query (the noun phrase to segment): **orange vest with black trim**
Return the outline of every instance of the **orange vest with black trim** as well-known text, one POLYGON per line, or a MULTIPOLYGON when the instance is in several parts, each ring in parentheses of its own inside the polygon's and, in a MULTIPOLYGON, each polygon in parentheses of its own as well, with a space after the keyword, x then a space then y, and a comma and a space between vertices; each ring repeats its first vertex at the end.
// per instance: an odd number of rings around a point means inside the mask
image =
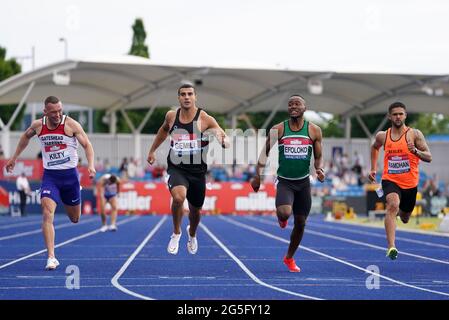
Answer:
POLYGON ((391 140, 391 128, 389 128, 386 133, 384 148, 384 166, 382 180, 387 180, 393 182, 403 189, 415 188, 418 184, 419 180, 419 172, 418 168, 419 164, 419 158, 408 150, 407 143, 407 132, 411 129, 406 127, 406 130, 397 141, 391 140))

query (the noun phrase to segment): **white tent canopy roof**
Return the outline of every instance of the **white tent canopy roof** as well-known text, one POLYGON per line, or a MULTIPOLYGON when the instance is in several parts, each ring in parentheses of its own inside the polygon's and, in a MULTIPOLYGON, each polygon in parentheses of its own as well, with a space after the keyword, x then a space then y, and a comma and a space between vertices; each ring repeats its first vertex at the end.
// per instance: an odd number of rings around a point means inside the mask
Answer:
POLYGON ((415 75, 393 74, 315 72, 278 69, 233 68, 165 65, 156 64, 147 59, 132 56, 97 59, 69 60, 49 65, 33 71, 19 74, 0 83, 0 105, 18 103, 25 94, 30 85, 34 82, 26 102, 41 102, 49 95, 58 96, 63 102, 111 111, 120 109, 145 108, 152 106, 174 106, 178 105, 176 89, 184 82, 191 82, 197 85, 198 105, 209 111, 223 113, 230 116, 245 112, 271 111, 281 102, 280 109, 286 108, 286 100, 291 94, 298 93, 305 97, 309 110, 349 116, 360 114, 385 113, 389 104, 394 101, 399 100, 405 103, 409 112, 434 112, 449 115, 449 75, 415 75), (312 94, 313 89, 319 90, 321 86, 322 94, 312 94), (67 85, 60 84, 70 79, 67 85))

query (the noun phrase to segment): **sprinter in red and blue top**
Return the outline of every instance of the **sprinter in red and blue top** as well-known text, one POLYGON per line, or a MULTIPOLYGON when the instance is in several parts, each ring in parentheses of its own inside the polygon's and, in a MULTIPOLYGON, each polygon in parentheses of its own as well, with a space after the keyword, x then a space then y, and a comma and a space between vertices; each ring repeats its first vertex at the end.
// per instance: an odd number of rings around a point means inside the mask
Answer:
POLYGON ((276 211, 280 227, 285 229, 289 217, 293 212, 294 224, 287 253, 284 258, 284 263, 288 268, 290 272, 301 272, 293 257, 302 239, 306 221, 311 208, 310 165, 313 153, 315 172, 318 179, 322 183, 325 178, 322 155, 322 136, 321 129, 316 125, 304 119, 306 104, 302 96, 295 94, 288 99, 288 107, 289 119, 273 126, 267 139, 264 149, 259 158, 255 177, 250 181, 255 193, 260 189, 262 170, 265 166, 271 148, 278 142, 279 160, 279 165, 277 173, 276 211))
POLYGON ((181 235, 181 225, 183 213, 183 205, 186 198, 189 202, 189 224, 187 228, 188 239, 187 246, 189 254, 196 254, 198 247, 198 242, 196 236, 196 231, 200 221, 200 211, 205 200, 207 163, 206 158, 209 136, 215 136, 223 148, 229 147, 226 135, 215 119, 195 104, 197 98, 194 86, 190 84, 184 84, 178 90, 178 100, 181 106, 176 110, 168 111, 164 122, 158 131, 148 155, 148 162, 151 166, 156 158, 155 153, 158 147, 170 136, 170 149, 167 160, 168 166, 167 172, 169 177, 167 182, 172 198, 173 231, 167 249, 170 254, 177 254, 181 235))
POLYGON ((402 102, 394 102, 389 106, 388 113, 388 117, 391 122, 391 127, 385 131, 378 132, 371 148, 371 170, 369 176, 370 181, 375 182, 377 171, 377 162, 379 153, 379 149, 383 146, 384 150, 384 165, 382 177, 382 188, 386 198, 386 206, 385 227, 388 246, 386 256, 393 260, 397 259, 398 253, 395 244, 396 216, 399 215, 402 222, 407 223, 414 208, 416 202, 417 188, 419 180, 419 161, 431 162, 432 158, 429 148, 421 131, 406 126, 405 121, 407 116, 406 107, 402 102))
POLYGON ((11 173, 17 159, 26 147, 33 136, 37 135, 40 141, 44 171, 41 188, 41 204, 43 216, 42 229, 48 253, 46 270, 53 270, 60 264, 55 256, 54 245, 55 233, 53 223, 55 209, 59 198, 63 203, 69 218, 73 223, 77 223, 81 215, 81 200, 79 175, 77 169, 78 159, 77 148, 79 142, 85 151, 88 162, 88 169, 90 178, 95 177, 94 158, 94 152, 91 144, 85 132, 78 122, 62 113, 63 109, 62 102, 56 97, 50 96, 45 99, 44 106, 44 118, 34 121, 21 137, 15 152, 11 159, 6 163, 6 170, 11 173))

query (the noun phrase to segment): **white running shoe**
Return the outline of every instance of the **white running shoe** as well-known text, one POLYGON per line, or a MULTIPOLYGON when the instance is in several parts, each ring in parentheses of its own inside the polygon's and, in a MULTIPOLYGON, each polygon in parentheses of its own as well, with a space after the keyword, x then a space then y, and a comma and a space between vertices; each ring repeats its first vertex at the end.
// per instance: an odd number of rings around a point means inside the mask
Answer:
POLYGON ((170 241, 167 248, 168 253, 175 255, 178 253, 179 245, 179 243, 181 236, 182 233, 178 234, 174 234, 174 232, 171 236, 170 241))
POLYGON ((198 242, 196 236, 192 237, 191 237, 189 232, 190 226, 189 224, 187 227, 188 240, 187 245, 188 252, 191 254, 196 254, 198 249, 198 242))
POLYGON ((103 225, 100 229, 100 232, 106 232, 108 229, 107 225, 103 225))
POLYGON ((113 232, 117 231, 117 226, 114 224, 109 226, 109 231, 115 231, 113 232))
POLYGON ((52 270, 56 269, 57 266, 59 266, 59 261, 54 257, 52 258, 48 258, 47 260, 47 264, 45 268, 47 270, 52 270))

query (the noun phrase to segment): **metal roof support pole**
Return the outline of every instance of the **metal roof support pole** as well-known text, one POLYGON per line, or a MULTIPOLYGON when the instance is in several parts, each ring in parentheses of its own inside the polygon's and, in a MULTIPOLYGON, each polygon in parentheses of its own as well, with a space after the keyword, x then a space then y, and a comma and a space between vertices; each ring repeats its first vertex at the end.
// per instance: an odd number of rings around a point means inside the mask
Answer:
POLYGON ((388 114, 386 114, 384 118, 378 126, 375 131, 375 134, 382 129, 389 119, 388 116, 388 114))
POLYGON ((249 128, 255 130, 255 128, 252 122, 251 121, 251 120, 246 113, 244 113, 238 116, 238 120, 242 120, 245 121, 245 122, 249 128))
MULTIPOLYGON (((346 147, 348 158, 351 154, 351 118, 349 117, 348 116, 345 120, 345 133, 346 143, 346 147)), ((342 152, 345 153, 345 151, 342 152)))
POLYGON ((272 111, 262 126, 261 129, 266 129, 276 114, 279 109, 285 102, 290 93, 287 90, 278 102, 278 104, 274 107, 272 111))
POLYGON ((21 110, 23 106, 27 100, 35 84, 34 80, 33 82, 30 83, 27 90, 21 100, 19 104, 11 117, 8 122, 6 126, 9 128, 10 128, 12 124, 15 120, 17 116, 21 110))
POLYGON ((91 134, 93 133, 93 109, 91 108, 89 108, 88 113, 88 133, 91 134))
POLYGON ((127 113, 122 109, 120 109, 120 112, 123 116, 125 120, 125 121, 132 132, 135 133, 136 131, 136 129, 129 117, 127 113))
POLYGON ((345 120, 345 138, 348 140, 352 139, 351 138, 351 119, 350 117, 346 117, 345 120))
POLYGON ((148 121, 157 107, 159 106, 161 98, 166 92, 164 88, 161 93, 158 96, 156 101, 153 106, 149 109, 141 123, 138 127, 137 130, 139 133, 141 132, 148 121))
POLYGON ((31 106, 31 121, 32 123, 35 119, 36 121, 37 115, 36 108, 37 104, 36 103, 32 103, 31 106))
POLYGON ((109 128, 110 134, 115 135, 117 132, 117 119, 116 112, 114 111, 110 113, 109 122, 109 128))
MULTIPOLYGON (((134 159, 140 162, 142 153, 141 150, 141 136, 140 132, 135 131, 133 135, 134 137, 134 159)), ((144 167, 145 167, 145 163, 141 163, 144 167)))
POLYGON ((5 158, 9 158, 10 156, 10 131, 9 127, 5 126, 3 126, 2 129, 2 136, 1 145, 3 149, 5 158))
POLYGON ((362 118, 361 118, 359 114, 357 114, 356 117, 357 120, 360 125, 367 136, 369 138, 373 137, 372 136, 371 132, 370 132, 362 118))
POLYGON ((35 84, 34 80, 30 85, 29 85, 27 90, 20 101, 20 102, 13 114, 6 125, 1 120, 2 136, 2 147, 4 151, 5 158, 9 158, 11 153, 10 146, 10 128, 16 118, 23 107, 29 96, 35 84))

